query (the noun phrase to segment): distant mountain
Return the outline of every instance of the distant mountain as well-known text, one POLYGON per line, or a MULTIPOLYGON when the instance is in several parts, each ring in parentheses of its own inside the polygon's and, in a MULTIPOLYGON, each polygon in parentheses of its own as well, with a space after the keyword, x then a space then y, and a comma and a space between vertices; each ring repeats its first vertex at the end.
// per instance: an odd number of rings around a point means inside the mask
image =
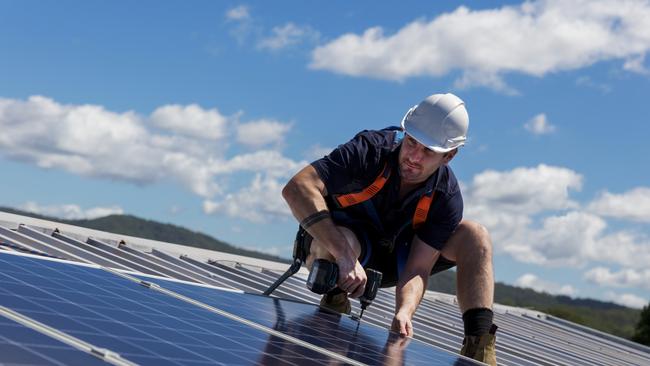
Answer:
MULTIPOLYGON (((559 296, 538 292, 531 289, 517 287, 497 282, 495 286, 495 302, 506 305, 532 309, 612 334, 628 339, 631 339, 634 334, 635 327, 641 317, 641 310, 628 308, 614 303, 582 298, 573 299, 567 296, 559 296)), ((454 271, 447 271, 432 276, 429 281, 428 289, 435 291, 451 294, 456 294, 456 275, 454 271)))
POLYGON ((103 231, 137 237, 195 247, 240 255, 250 257, 288 263, 289 259, 256 251, 239 248, 202 233, 193 231, 179 226, 143 219, 130 215, 112 215, 90 220, 68 220, 50 217, 10 208, 0 207, 0 211, 52 221, 103 231))
MULTIPOLYGON (((495 284, 495 302, 502 304, 538 310, 576 323, 629 339, 634 335, 634 328, 640 318, 641 311, 624 307, 613 303, 589 299, 575 299, 565 296, 557 296, 499 283, 495 284)), ((171 224, 165 224, 128 215, 112 215, 90 220, 64 220, 40 215, 9 208, 0 207, 1 211, 79 226, 109 232, 213 250, 245 256, 289 263, 288 259, 259 252, 239 248, 204 234, 171 224)), ((456 288, 455 271, 445 271, 429 278, 428 289, 444 293, 455 294, 456 288)))

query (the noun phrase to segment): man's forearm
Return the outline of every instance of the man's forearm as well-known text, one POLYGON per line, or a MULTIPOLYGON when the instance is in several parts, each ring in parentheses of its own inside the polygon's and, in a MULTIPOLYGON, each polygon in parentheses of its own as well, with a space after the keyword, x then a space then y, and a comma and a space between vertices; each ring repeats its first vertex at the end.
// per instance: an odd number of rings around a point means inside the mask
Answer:
POLYGON ((397 285, 396 292, 396 309, 395 313, 403 313, 411 317, 413 316, 423 297, 427 285, 428 277, 416 274, 411 274, 405 273, 404 280, 400 280, 397 285))

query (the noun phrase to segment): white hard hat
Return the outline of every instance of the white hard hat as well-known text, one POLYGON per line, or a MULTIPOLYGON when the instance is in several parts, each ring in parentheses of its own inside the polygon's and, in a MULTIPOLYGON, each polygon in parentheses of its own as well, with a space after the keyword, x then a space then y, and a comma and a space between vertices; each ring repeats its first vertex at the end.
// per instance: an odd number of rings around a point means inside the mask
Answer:
POLYGON ((404 117, 401 124, 406 133, 431 150, 441 153, 445 153, 465 144, 468 129, 469 119, 467 111, 462 100, 454 94, 448 93, 446 94, 435 94, 428 97, 420 103, 409 110, 404 117))

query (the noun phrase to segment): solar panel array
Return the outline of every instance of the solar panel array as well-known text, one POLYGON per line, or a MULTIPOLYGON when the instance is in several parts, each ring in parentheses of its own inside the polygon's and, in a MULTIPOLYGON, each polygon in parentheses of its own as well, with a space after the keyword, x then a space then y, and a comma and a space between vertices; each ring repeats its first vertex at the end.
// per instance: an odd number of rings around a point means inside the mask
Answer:
MULTIPOLYGON (((40 220, 37 225, 21 225, 12 214, 10 221, 5 216, 0 226, 0 364, 91 365, 95 363, 159 365, 250 364, 346 364, 467 365, 476 363, 456 355, 464 334, 458 307, 449 295, 426 296, 414 318, 415 339, 402 338, 389 331, 395 300, 393 291, 382 288, 361 322, 349 317, 318 309, 319 296, 306 290, 303 272, 290 278, 269 297, 260 294, 282 274, 278 266, 242 257, 233 262, 233 256, 212 252, 209 260, 172 253, 164 243, 150 245, 144 252, 136 237, 115 242, 113 234, 96 232, 90 238, 86 229, 64 226, 40 220)), ((650 365, 650 348, 539 313, 495 305, 495 322, 501 328, 497 334, 497 359, 501 365, 650 365)), ((354 312, 358 312, 358 303, 353 302, 354 312)))

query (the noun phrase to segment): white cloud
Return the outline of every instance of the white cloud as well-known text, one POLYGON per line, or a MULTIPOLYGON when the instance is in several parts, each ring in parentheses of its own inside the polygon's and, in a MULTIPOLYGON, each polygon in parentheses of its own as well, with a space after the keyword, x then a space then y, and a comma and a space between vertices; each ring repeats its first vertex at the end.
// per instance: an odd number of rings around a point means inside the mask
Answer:
POLYGON ((483 10, 472 10, 462 6, 452 12, 441 14, 431 20, 417 19, 391 34, 386 34, 381 27, 368 28, 361 34, 348 33, 313 50, 310 67, 353 76, 363 76, 389 80, 403 80, 410 77, 423 76, 439 77, 457 70, 463 73, 456 85, 484 85, 508 92, 513 92, 501 79, 505 73, 518 73, 539 76, 549 73, 582 68, 604 60, 624 60, 629 71, 639 71, 640 60, 650 48, 650 3, 642 0, 572 0, 541 0, 483 10))
POLYGON ((463 186, 465 206, 465 217, 480 222, 489 229, 497 252, 506 252, 518 261, 541 264, 562 264, 568 261, 581 262, 580 248, 575 238, 551 237, 569 234, 564 230, 547 232, 561 225, 562 219, 546 219, 541 229, 535 229, 537 223, 533 215, 579 208, 578 204, 569 198, 569 191, 582 189, 582 176, 569 169, 541 164, 532 168, 522 167, 503 172, 488 170, 476 175, 468 186, 463 186), (566 253, 573 254, 567 257, 566 253))
POLYGON ((281 192, 284 184, 272 178, 263 178, 261 174, 257 174, 249 186, 242 189, 237 192, 226 195, 223 200, 219 201, 205 200, 203 208, 204 212, 208 214, 219 213, 224 213, 230 217, 241 218, 254 222, 263 223, 273 219, 282 217, 287 218, 291 217, 291 212, 288 206, 282 197, 281 192))
POLYGON ((488 211, 481 216, 470 217, 486 225, 491 233, 496 250, 510 255, 517 261, 547 266, 562 266, 581 267, 593 262, 606 263, 639 269, 645 267, 650 260, 650 242, 635 234, 623 231, 607 233, 607 223, 600 217, 580 211, 573 211, 563 215, 552 215, 542 219, 539 224, 530 217, 521 218, 516 214, 495 213, 500 218, 490 220, 488 211))
POLYGON ((540 165, 534 168, 517 168, 510 171, 499 172, 490 170, 477 174, 469 185, 463 185, 465 201, 465 217, 482 223, 489 229, 496 252, 508 254, 518 261, 547 266, 584 266, 594 262, 618 265, 633 269, 644 269, 650 261, 650 240, 641 234, 624 230, 613 230, 602 217, 581 208, 579 204, 571 199, 569 191, 581 189, 582 176, 570 169, 540 165))
POLYGON ((84 209, 75 204, 49 205, 44 206, 32 201, 29 201, 20 206, 19 209, 30 212, 42 215, 47 216, 70 220, 91 219, 112 215, 120 215, 124 213, 123 209, 119 206, 99 207, 84 209))
POLYGON ((522 167, 503 172, 488 170, 476 175, 468 186, 462 185, 465 204, 465 217, 480 222, 489 229, 497 251, 506 252, 518 260, 533 263, 548 263, 547 253, 535 245, 541 245, 531 238, 532 226, 534 222, 532 215, 553 211, 573 209, 579 205, 569 198, 569 190, 580 190, 582 186, 582 176, 570 169, 541 165, 531 168, 522 167))
POLYGON ((574 211, 564 215, 547 217, 543 221, 540 229, 528 228, 524 236, 514 239, 504 245, 504 250, 511 253, 514 257, 523 262, 536 262, 540 264, 559 266, 583 266, 591 259, 599 259, 593 257, 598 256, 597 249, 602 246, 600 240, 607 224, 599 217, 574 211), (529 253, 522 253, 520 248, 526 248, 529 253))
POLYGON ((619 294, 612 292, 606 292, 605 295, 605 299, 611 301, 620 305, 627 306, 627 307, 640 309, 647 305, 650 301, 650 300, 643 298, 633 294, 619 294))
POLYGON ((250 19, 250 15, 248 7, 244 5, 242 5, 229 9, 226 13, 226 18, 229 20, 241 21, 250 19))
POLYGON ((271 144, 280 145, 284 142, 284 138, 287 132, 291 129, 291 125, 282 123, 278 121, 264 119, 246 123, 242 123, 237 126, 237 142, 250 147, 257 148, 271 144))
POLYGON ((582 176, 569 169, 541 164, 536 167, 528 168, 521 167, 505 172, 500 172, 492 170, 487 170, 474 176, 471 184, 464 192, 467 201, 471 203, 471 209, 479 209, 482 205, 494 212, 510 212, 524 214, 532 214, 548 210, 560 210, 574 208, 578 206, 576 202, 569 199, 569 190, 579 191, 582 187, 582 176))
POLYGON ((460 89, 466 89, 472 87, 484 87, 489 88, 507 95, 515 96, 521 94, 518 90, 508 85, 499 75, 492 73, 486 73, 478 71, 474 71, 466 70, 461 76, 454 81, 454 87, 460 89))
POLYGON ((539 292, 545 292, 550 294, 559 295, 574 296, 577 294, 577 290, 573 286, 569 285, 562 285, 540 279, 536 275, 528 273, 521 276, 515 281, 515 285, 520 287, 529 288, 539 292))
POLYGON ((0 137, 0 149, 6 155, 15 159, 34 163, 43 168, 59 168, 76 174, 90 176, 101 176, 138 182, 150 182, 160 178, 160 174, 149 161, 158 160, 159 150, 136 114, 132 112, 116 113, 95 105, 62 105, 46 97, 32 96, 26 101, 7 99, 0 99, 0 127, 3 131, 0 137))
POLYGON ((618 265, 635 269, 639 269, 646 268, 648 263, 650 263, 650 240, 646 237, 637 233, 628 231, 617 231, 597 238, 596 245, 590 249, 589 258, 595 261, 606 263, 613 263, 618 265))
POLYGON ((617 218, 640 222, 650 223, 650 187, 638 187, 621 194, 615 194, 608 192, 603 192, 592 202, 588 205, 587 210, 602 216, 617 218))
POLYGON ((545 114, 542 113, 537 115, 530 120, 524 124, 525 129, 534 134, 537 135, 549 134, 555 131, 555 126, 549 123, 545 114))
MULTIPOLYGON (((551 266, 582 266, 595 257, 593 248, 600 248, 600 239, 606 223, 598 217, 577 212, 571 212, 565 215, 548 217, 543 219, 539 228, 533 226, 534 221, 530 217, 509 222, 506 218, 499 222, 502 226, 490 225, 490 221, 485 224, 491 232, 497 250, 507 253, 520 262, 551 266)), ((516 218, 515 214, 509 218, 516 218)))
POLYGON ((600 286, 617 287, 635 287, 644 288, 650 290, 650 269, 624 269, 617 272, 612 272, 609 268, 601 267, 597 267, 587 271, 584 275, 585 279, 600 286))
POLYGON ((277 50, 298 44, 304 41, 309 41, 313 42, 317 41, 320 36, 318 32, 308 26, 299 26, 291 22, 289 22, 282 26, 277 26, 272 29, 272 35, 259 41, 258 48, 262 49, 277 50))
POLYGON ((206 110, 195 104, 185 106, 177 105, 167 105, 156 109, 152 114, 150 120, 158 127, 194 138, 202 138, 214 140, 222 139, 225 135, 227 121, 227 117, 221 115, 217 109, 206 110))
MULTIPOLYGON (((256 24, 251 15, 249 8, 245 5, 241 5, 230 9, 225 13, 226 22, 229 26, 229 32, 237 41, 240 45, 245 43, 249 37, 259 33, 260 31, 259 25, 256 24)), ((215 46, 211 46, 212 49, 215 46)))
POLYGON ((644 75, 650 75, 650 70, 644 65, 645 61, 645 54, 640 54, 642 55, 637 55, 633 56, 626 60, 623 66, 624 70, 644 75))
POLYGON ((267 150, 261 150, 252 153, 239 155, 227 161, 220 162, 213 167, 215 174, 225 175, 237 172, 253 172, 262 171, 273 178, 289 177, 296 173, 300 168, 308 163, 304 161, 297 162, 283 156, 279 151, 267 150))
POLYGON ((590 77, 586 76, 581 76, 576 80, 576 84, 582 86, 595 89, 605 94, 611 92, 612 88, 608 85, 604 83, 600 83, 593 80, 590 77))
MULTIPOLYGON (((43 96, 32 96, 25 101, 0 98, 0 153, 9 158, 46 168, 63 170, 74 174, 101 179, 107 178, 141 184, 170 180, 177 182, 195 194, 207 200, 228 194, 226 182, 231 174, 238 173, 252 175, 259 174, 267 179, 287 179, 306 163, 294 161, 271 149, 253 151, 244 155, 226 156, 228 144, 225 137, 233 134, 246 139, 248 147, 272 144, 280 145, 291 125, 271 120, 263 120, 246 123, 228 123, 216 109, 204 109, 196 105, 181 106, 177 105, 160 106, 149 116, 142 116, 132 111, 117 113, 96 105, 64 105, 43 96), (151 129, 150 122, 163 129, 151 129)), ((247 199, 242 196, 232 195, 228 202, 234 206, 236 198, 247 199)))

